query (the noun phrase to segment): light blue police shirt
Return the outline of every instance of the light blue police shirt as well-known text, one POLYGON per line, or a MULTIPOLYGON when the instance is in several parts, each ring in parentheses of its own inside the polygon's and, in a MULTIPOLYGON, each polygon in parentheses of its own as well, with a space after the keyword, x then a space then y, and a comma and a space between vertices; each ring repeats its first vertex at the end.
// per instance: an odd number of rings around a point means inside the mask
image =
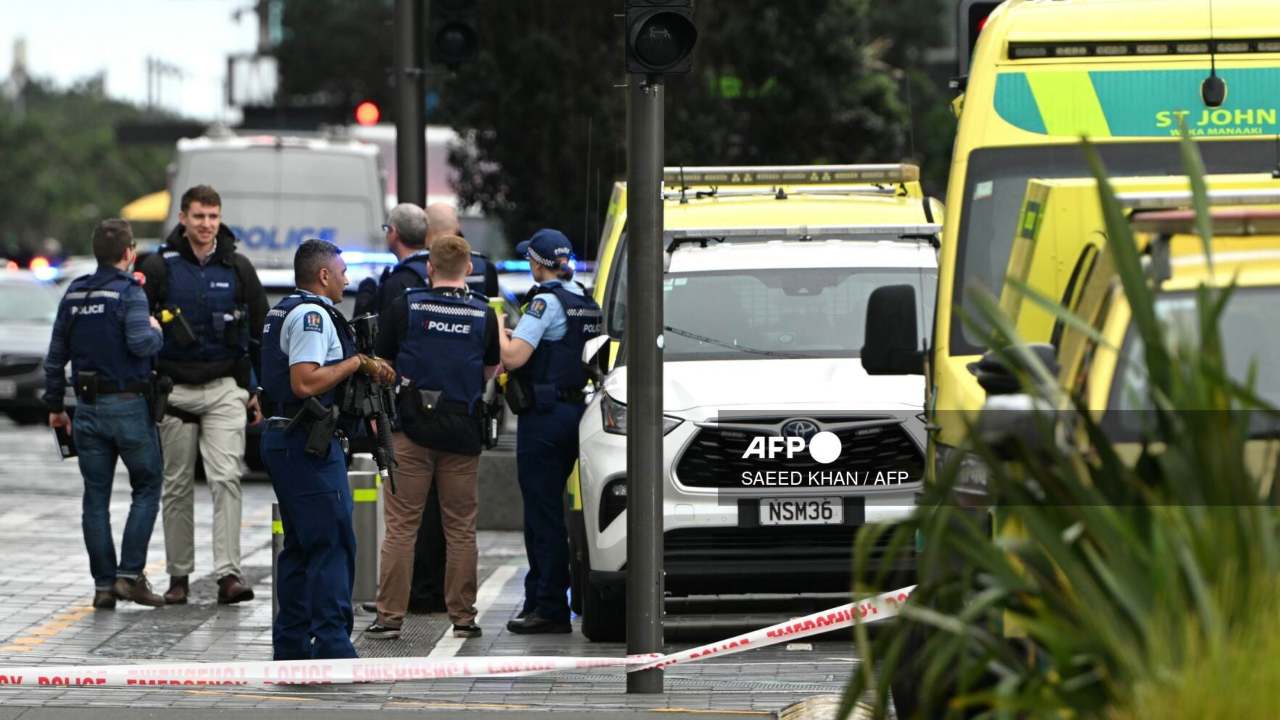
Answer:
MULTIPOLYGON (((335 326, 328 313, 318 308, 312 302, 295 307, 285 318, 280 337, 281 349, 288 357, 290 366, 300 363, 313 363, 323 366, 330 362, 343 359, 343 349, 335 326)), ((333 302, 326 297, 305 293, 310 299, 333 307, 333 302)))
MULTIPOLYGON (((512 339, 521 339, 536 349, 541 340, 556 341, 562 339, 567 331, 567 318, 562 303, 553 293, 544 293, 536 296, 529 304, 513 332, 512 339)), ((541 284, 545 286, 559 285, 572 294, 583 296, 582 288, 575 282, 566 283, 559 280, 552 280, 541 284)))

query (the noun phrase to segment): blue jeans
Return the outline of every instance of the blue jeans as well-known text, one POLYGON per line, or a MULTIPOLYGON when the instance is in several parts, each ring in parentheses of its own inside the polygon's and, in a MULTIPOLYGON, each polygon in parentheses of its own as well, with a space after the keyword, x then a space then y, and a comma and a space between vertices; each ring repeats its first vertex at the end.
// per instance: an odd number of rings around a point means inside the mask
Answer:
POLYGON ((142 396, 134 394, 100 395, 95 403, 78 405, 73 424, 73 435, 85 488, 82 504, 82 528, 95 587, 100 590, 110 589, 117 577, 136 578, 143 573, 147 551, 158 510, 163 481, 162 459, 155 425, 151 419, 148 405, 142 396), (132 490, 131 502, 125 526, 118 567, 110 520, 110 503, 117 457, 122 459, 128 471, 132 490))
POLYGON ((261 437, 261 452, 278 500, 284 532, 284 544, 277 561, 276 588, 279 610, 273 625, 273 660, 353 658, 357 656, 350 639, 354 621, 352 598, 356 544, 352 522, 353 502, 344 455, 338 441, 331 440, 327 456, 320 458, 305 453, 307 434, 300 430, 286 431, 268 426, 261 437))
POLYGON ((524 610, 556 622, 568 622, 570 613, 566 596, 570 583, 568 538, 563 509, 563 498, 566 482, 578 457, 578 425, 584 410, 582 405, 557 402, 548 413, 531 412, 520 416, 517 427, 517 470, 524 510, 524 531, 527 556, 530 568, 525 580, 524 610))

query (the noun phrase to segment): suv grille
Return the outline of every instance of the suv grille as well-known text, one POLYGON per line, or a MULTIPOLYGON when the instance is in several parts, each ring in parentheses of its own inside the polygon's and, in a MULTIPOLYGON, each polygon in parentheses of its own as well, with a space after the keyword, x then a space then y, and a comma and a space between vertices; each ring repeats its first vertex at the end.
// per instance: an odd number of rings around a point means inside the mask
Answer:
MULTIPOLYGON (((841 471, 874 474, 887 470, 907 471, 912 481, 922 479, 923 461, 920 451, 900 422, 872 427, 833 430, 840 440, 842 449, 837 460, 829 465, 818 464, 805 452, 785 462, 785 469, 805 472, 837 469, 841 471)), ((755 435, 777 435, 770 429, 762 427, 757 431, 720 428, 701 428, 687 447, 676 465, 676 475, 680 483, 687 487, 712 488, 742 488, 741 473, 762 470, 762 462, 756 458, 742 458, 755 435)), ((777 425, 788 418, 752 418, 748 420, 721 420, 756 425, 777 425)), ((820 418, 821 425, 878 419, 873 417, 855 418, 820 418)))

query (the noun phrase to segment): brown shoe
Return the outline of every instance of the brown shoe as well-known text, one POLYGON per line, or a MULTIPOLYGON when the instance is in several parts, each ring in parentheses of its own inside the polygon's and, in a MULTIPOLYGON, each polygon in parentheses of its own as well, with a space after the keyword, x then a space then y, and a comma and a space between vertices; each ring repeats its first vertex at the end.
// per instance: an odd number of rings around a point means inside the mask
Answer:
POLYGON ((189 585, 188 576, 171 576, 169 588, 163 595, 165 604, 170 605, 178 605, 187 603, 189 594, 189 585))
POLYGON ((234 575, 228 575, 219 579, 218 584, 219 588, 217 600, 218 604, 233 604, 254 599, 254 591, 238 577, 234 575))
POLYGON ((116 598, 124 600, 129 600, 142 605, 154 607, 164 606, 165 602, 162 596, 154 592, 145 576, 141 574, 137 579, 117 578, 113 586, 113 592, 116 598))
POLYGON ((109 610, 114 609, 116 605, 116 599, 112 590, 95 590, 92 606, 96 609, 109 610))

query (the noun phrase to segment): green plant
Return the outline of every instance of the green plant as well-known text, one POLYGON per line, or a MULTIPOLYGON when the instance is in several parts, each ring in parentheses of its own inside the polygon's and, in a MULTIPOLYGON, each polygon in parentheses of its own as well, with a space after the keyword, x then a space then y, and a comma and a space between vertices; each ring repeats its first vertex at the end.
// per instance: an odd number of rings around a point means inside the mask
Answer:
MULTIPOLYGON (((956 501, 957 460, 953 458, 910 522, 863 535, 856 550, 859 563, 867 560, 880 535, 903 553, 917 535, 923 539, 917 558, 919 585, 898 622, 871 639, 861 626, 856 636, 863 664, 850 681, 844 705, 869 694, 878 713, 886 713, 891 685, 917 694, 919 716, 1151 716, 1185 712, 1163 698, 1172 688, 1185 694, 1208 658, 1252 671, 1244 675, 1263 702, 1276 701, 1275 685, 1261 684, 1277 675, 1275 594, 1280 576, 1275 477, 1255 477, 1244 463, 1252 413, 1276 414, 1249 386, 1229 376, 1218 326, 1235 288, 1202 286, 1196 292, 1195 333, 1173 333, 1156 311, 1161 289, 1145 273, 1142 256, 1096 152, 1086 142, 1107 224, 1107 244, 1132 313, 1143 354, 1146 437, 1136 461, 1127 461, 1078 397, 1072 399, 1042 365, 1020 345, 1012 325, 989 296, 979 298, 976 327, 985 328, 1003 363, 1023 378, 1025 391, 1050 407, 1070 407, 1089 451, 1050 437, 997 450, 974 439, 966 449, 989 469, 985 496, 993 514, 961 507, 956 501)), ((1209 210, 1203 170, 1195 144, 1183 137, 1184 162, 1207 255, 1211 258, 1209 210)), ((1035 300, 1078 328, 1083 322, 1040 296, 1035 300)), ((1048 412, 1038 430, 1054 432, 1048 412)))

